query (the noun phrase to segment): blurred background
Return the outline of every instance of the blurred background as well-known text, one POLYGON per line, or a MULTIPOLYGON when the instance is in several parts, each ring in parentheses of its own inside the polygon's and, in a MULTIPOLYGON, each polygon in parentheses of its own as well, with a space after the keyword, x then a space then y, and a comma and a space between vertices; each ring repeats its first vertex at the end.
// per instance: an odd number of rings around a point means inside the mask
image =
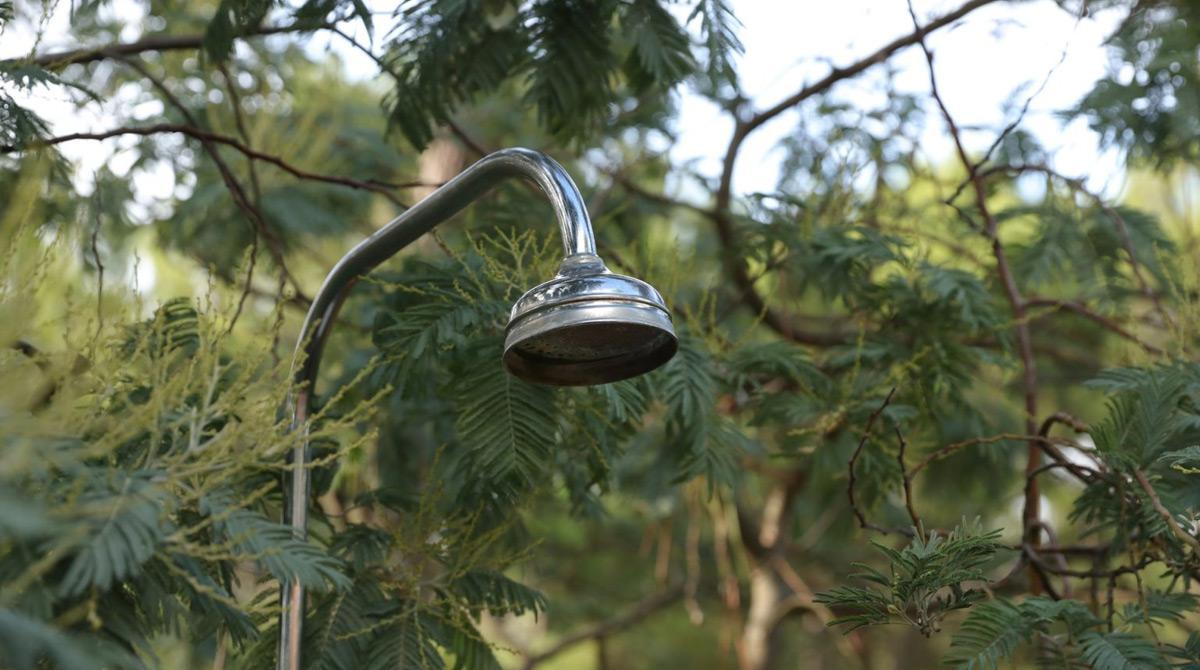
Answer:
MULTIPOLYGON (((347 304, 324 362, 320 398, 331 420, 318 488, 319 543, 381 586, 374 604, 415 601, 444 619, 406 634, 434 638, 439 660, 385 657, 372 667, 419 667, 465 657, 437 627, 470 621, 504 668, 874 668, 991 667, 955 636, 974 598, 1073 598, 1096 621, 1034 624, 1002 653, 1014 667, 1196 667, 1195 554, 1140 492, 1129 514, 1106 476, 1126 464, 1085 428, 1121 416, 1113 396, 1139 386, 1089 383, 1108 368, 1155 370, 1195 358, 1200 10, 1189 0, 867 1, 481 1, 20 0, 0 4, 0 230, 9 244, 4 325, 12 381, 42 384, 21 346, 96 359, 83 399, 120 377, 121 356, 96 353, 129 323, 154 323, 167 300, 182 298, 209 321, 220 361, 260 349, 264 379, 285 370, 309 297, 347 249, 489 151, 515 145, 547 151, 580 183, 608 264, 663 288, 684 339, 679 358, 644 382, 593 391, 512 390, 492 349, 514 292, 551 276, 558 242, 547 208, 521 186, 504 187, 392 261, 347 304), (852 582, 853 561, 904 571, 870 541, 899 549, 930 528, 969 537, 979 561, 928 551, 966 571, 896 596, 865 623, 900 623, 849 631, 830 622, 872 606, 816 595, 852 582), (454 554, 544 595, 472 599, 447 586, 453 561, 427 548, 452 536, 454 554), (1075 426, 1065 458, 1086 473, 1041 472, 1036 432, 1075 426), (1125 666, 1093 653, 1089 635, 1101 630, 1150 645, 1125 666), (1181 594, 1159 619, 1150 616, 1146 593, 1181 594), (472 415, 528 431, 515 437, 475 429, 472 415), (372 541, 387 548, 360 565, 355 551, 372 541), (391 539, 351 537, 361 526, 391 539)), ((256 632, 233 644, 227 628, 155 623, 130 649, 150 667, 258 667, 272 634, 269 573, 244 551, 211 559, 256 632)), ((1159 403, 1185 414, 1165 435, 1117 445, 1138 451, 1183 535, 1196 536, 1194 483, 1157 456, 1195 438, 1195 369, 1159 403)), ((38 615, 64 629, 109 635, 96 585, 38 615)), ((44 434, 21 389, 5 409, 26 418, 44 434)), ((332 638, 351 648, 359 638, 331 618, 332 638)), ((320 616, 337 617, 333 596, 316 598, 320 616)), ((317 652, 323 667, 366 667, 317 652)), ((277 490, 261 499, 263 515, 278 513, 277 490)), ((32 482, 14 465, 13 491, 32 482)), ((244 467, 261 474, 272 454, 244 467)))

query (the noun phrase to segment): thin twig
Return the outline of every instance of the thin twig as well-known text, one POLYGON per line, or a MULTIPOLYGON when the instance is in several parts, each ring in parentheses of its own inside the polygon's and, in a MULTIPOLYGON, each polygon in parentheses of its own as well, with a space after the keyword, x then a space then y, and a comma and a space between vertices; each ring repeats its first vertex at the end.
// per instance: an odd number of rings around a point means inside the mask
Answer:
POLYGON ((1089 432, 1089 428, 1088 424, 1065 412, 1060 411, 1052 414, 1043 421, 1038 434, 1043 437, 1048 435, 1051 428, 1056 424, 1061 424, 1069 426, 1077 433, 1081 434, 1089 432))
MULTIPOLYGON (((1014 441, 1033 442, 1040 445, 1052 447, 1056 445, 1080 448, 1079 444, 1070 440, 1033 434, 1013 433, 1002 433, 989 436, 972 438, 949 444, 929 453, 908 471, 910 477, 914 476, 936 461, 941 460, 966 447, 990 444, 1002 441, 1014 441)), ((1088 470, 1081 466, 1075 465, 1079 470, 1077 474, 1083 481, 1088 481, 1088 470)), ((1065 456, 1055 450, 1058 457, 1066 462, 1070 462, 1065 456)))
POLYGON ((1136 344, 1149 354, 1160 355, 1164 353, 1162 349, 1142 339, 1113 320, 1096 312, 1081 302, 1069 300, 1035 297, 1031 297, 1026 300, 1026 307, 1052 307, 1058 310, 1069 311, 1088 319, 1119 336, 1136 344))
POLYGON ((1192 547, 1194 553, 1200 557, 1200 540, 1183 529, 1176 520, 1173 515, 1163 504, 1156 491, 1147 478, 1144 472, 1135 468, 1133 473, 1140 486, 1148 497, 1154 509, 1167 524, 1174 535, 1180 540, 1192 547))
MULTIPOLYGON (((30 63, 51 70, 57 70, 72 64, 84 64, 117 57, 132 56, 151 51, 158 52, 176 50, 197 49, 203 46, 205 37, 202 33, 192 35, 157 35, 132 42, 114 44, 33 55, 27 58, 3 61, 4 65, 30 63)), ((296 32, 313 32, 329 27, 325 24, 298 23, 285 26, 265 26, 256 28, 236 36, 244 38, 296 32)))
MULTIPOLYGON (((931 94, 945 121, 959 158, 968 175, 975 197, 975 205, 984 222, 983 233, 991 244, 997 272, 1004 294, 1011 308, 1022 370, 1026 433, 1033 434, 1036 429, 1035 418, 1038 414, 1037 403, 1037 368, 1026 313, 1026 307, 1009 264, 1006 252, 998 234, 998 223, 988 207, 986 188, 975 163, 970 160, 963 143, 960 130, 940 94, 937 82, 933 56, 921 33, 917 41, 925 57, 929 76, 931 94)), ((1023 537, 1027 538, 1031 527, 1040 520, 1040 498, 1035 479, 1032 488, 1027 489, 1022 516, 1023 537)), ((1027 463, 1025 472, 1027 477, 1040 466, 1042 449, 1038 441, 1030 440, 1027 447, 1027 463)), ((913 25, 919 30, 920 24, 910 0, 908 6, 913 25)), ((1038 544, 1037 538, 1031 538, 1032 544, 1038 544)))
POLYGON ((100 184, 96 184, 95 192, 93 196, 93 210, 95 221, 91 236, 91 249, 97 274, 97 296, 96 311, 97 323, 96 336, 98 344, 103 328, 103 302, 104 280, 104 266, 100 256, 98 242, 101 225, 101 209, 102 205, 100 184))
MULTIPOLYGON (((252 230, 263 236, 266 245, 281 273, 289 282, 298 295, 304 295, 299 282, 291 273, 286 264, 283 243, 268 224, 261 212, 249 199, 237 178, 220 153, 214 141, 205 137, 200 138, 202 147, 217 169, 226 187, 238 208, 243 212, 252 230)), ((171 90, 162 79, 154 75, 137 59, 119 56, 115 59, 123 62, 146 78, 180 114, 192 128, 197 128, 201 125, 190 110, 171 90)))
POLYGON ((891 529, 876 525, 868 521, 858 505, 855 494, 856 475, 855 468, 856 463, 869 437, 874 423, 890 403, 897 389, 893 386, 880 406, 870 414, 859 442, 848 463, 848 478, 847 495, 852 510, 861 528, 873 530, 886 534, 893 532, 906 535, 912 534, 901 529, 891 529))
MULTIPOLYGON (((361 52, 374 61, 381 70, 391 76, 398 87, 404 85, 400 76, 385 59, 376 54, 370 47, 361 43, 351 35, 334 26, 330 26, 329 30, 340 37, 353 47, 361 52)), ((457 139, 467 148, 480 157, 486 156, 491 152, 474 139, 452 119, 445 119, 444 124, 457 139)))
POLYGON ((686 209, 709 219, 715 215, 713 210, 682 200, 672 198, 664 194, 648 190, 619 170, 608 173, 615 183, 619 184, 627 191, 643 199, 665 206, 686 209))
MULTIPOLYGON (((1068 38, 1061 52, 1058 60, 1053 66, 1049 68, 1038 86, 1025 100, 1018 114, 998 135, 979 161, 975 162, 975 169, 977 170, 991 159, 992 154, 997 150, 1007 136, 1020 126, 1027 114, 1034 99, 1044 91, 1053 75, 1065 61, 1069 53, 1071 39, 1068 38)), ((1072 32, 1077 31, 1080 23, 1086 15, 1087 2, 1079 2, 1080 8, 1076 18, 1076 22, 1072 32)))
MULTIPOLYGON (((1028 553, 1031 560, 1032 578, 1032 590, 1036 592, 1045 591, 1055 600, 1062 599, 1055 590, 1045 568, 1040 561, 1034 558, 1037 554, 1031 549, 1040 545, 1040 534, 1043 529, 1048 531, 1049 527, 1043 522, 1039 520, 1028 528, 1023 539, 1023 547, 1029 548, 1028 553)), ((1036 490, 1038 485, 1038 476, 1043 473, 1059 467, 1067 467, 1066 463, 1056 461, 1047 464, 1041 465, 1030 472, 1026 475, 1024 491, 1027 500, 1031 490, 1036 490)), ((1058 543, 1052 537, 1051 543, 1058 543)))
POLYGON ((444 123, 454 136, 469 149, 479 156, 482 157, 491 153, 480 143, 474 139, 456 122, 452 119, 446 119, 444 123))
POLYGON ((894 427, 898 442, 897 460, 902 479, 905 507, 913 524, 914 530, 923 542, 926 538, 922 522, 915 509, 911 485, 912 479, 909 475, 905 463, 905 454, 907 446, 907 442, 899 427, 894 427))
MULTIPOLYGON (((237 84, 224 63, 218 63, 218 68, 222 74, 229 96, 236 127, 241 140, 247 148, 253 147, 241 108, 241 98, 237 91, 237 84)), ((254 229, 252 238, 244 285, 226 330, 226 334, 232 333, 251 291, 256 266, 259 243, 258 231, 254 229)), ((257 209, 262 210, 262 193, 254 158, 246 156, 247 169, 249 173, 254 204, 257 209)))
POLYGON ((1156 561, 1150 557, 1145 557, 1138 563, 1134 565, 1123 565, 1110 569, 1098 569, 1088 570, 1064 568, 1048 563, 1042 558, 1041 554, 1047 553, 1043 547, 1034 548, 1026 542, 1021 549, 1024 556, 1032 560, 1040 560, 1042 568, 1047 572, 1055 575, 1095 579, 1114 578, 1124 574, 1130 574, 1142 569, 1156 561))

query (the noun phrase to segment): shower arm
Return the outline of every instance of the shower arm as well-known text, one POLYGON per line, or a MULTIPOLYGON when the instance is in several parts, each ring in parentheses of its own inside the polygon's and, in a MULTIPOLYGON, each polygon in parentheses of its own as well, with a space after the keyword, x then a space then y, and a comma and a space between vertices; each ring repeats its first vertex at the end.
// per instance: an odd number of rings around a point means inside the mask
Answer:
MULTIPOLYGON (((510 148, 489 154, 424 198, 349 251, 330 272, 312 301, 302 327, 292 363, 293 391, 288 395, 292 430, 299 433, 299 443, 290 454, 290 476, 285 487, 284 522, 291 525, 295 538, 307 539, 307 508, 310 491, 308 422, 322 351, 343 301, 358 279, 510 177, 522 177, 534 183, 550 202, 561 231, 565 259, 599 266, 591 224, 580 192, 564 168, 548 156, 530 149, 510 148)), ((281 620, 277 669, 300 670, 305 590, 296 579, 281 582, 281 620)))

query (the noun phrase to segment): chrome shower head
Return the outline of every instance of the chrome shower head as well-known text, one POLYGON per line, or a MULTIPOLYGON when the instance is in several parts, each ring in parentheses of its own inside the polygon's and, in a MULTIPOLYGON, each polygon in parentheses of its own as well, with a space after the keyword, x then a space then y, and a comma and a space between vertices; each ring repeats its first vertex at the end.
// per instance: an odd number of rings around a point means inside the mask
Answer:
POLYGON ((669 313, 660 294, 648 284, 637 279, 610 272, 598 256, 591 254, 567 256, 554 279, 533 288, 515 303, 506 332, 503 362, 510 373, 526 381, 543 384, 575 386, 610 383, 649 372, 668 361, 676 352, 677 340, 669 313))

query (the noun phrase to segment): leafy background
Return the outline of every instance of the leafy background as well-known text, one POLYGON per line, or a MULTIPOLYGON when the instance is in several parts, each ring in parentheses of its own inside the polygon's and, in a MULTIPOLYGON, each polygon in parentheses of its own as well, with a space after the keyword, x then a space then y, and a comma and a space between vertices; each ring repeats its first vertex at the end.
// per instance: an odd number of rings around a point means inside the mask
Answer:
MULTIPOLYGON (((1197 239, 1195 213, 1173 205, 1196 179, 1197 10, 1188 2, 1109 3, 1128 13, 1108 42, 1113 70, 1063 116, 1083 119, 1126 158, 1131 184, 1117 201, 1090 191, 1084 178, 1057 173, 1016 109, 983 155, 963 150, 934 165, 919 152, 920 128, 937 127, 960 149, 962 130, 940 100, 933 54, 920 39, 992 2, 978 0, 917 23, 910 35, 778 102, 748 100, 738 84, 739 22, 725 2, 425 0, 380 8, 357 1, 137 3, 78 2, 70 6, 72 50, 41 49, 0 62, 0 367, 0 577, 0 667, 270 667, 280 578, 298 579, 313 591, 305 651, 312 668, 666 667, 1196 667, 1200 365, 1195 364, 1197 239), (511 301, 555 271, 558 242, 546 205, 520 184, 500 189, 365 281, 344 309, 317 387, 312 538, 300 542, 278 520, 290 435, 284 415, 291 347, 310 294, 343 251, 492 147, 532 145, 562 159, 581 183, 608 264, 660 287, 675 313, 681 351, 668 365, 642 378, 594 388, 548 389, 506 376, 498 358, 511 301), (720 179, 671 162, 651 138, 672 138, 681 87, 709 97, 736 121, 720 179), (830 88, 909 49, 926 54, 932 70, 929 95, 891 94, 877 107, 845 104, 830 88), (782 145, 785 170, 775 191, 741 195, 730 184, 742 144, 763 125, 794 108, 806 119, 782 145), (347 41, 376 60, 378 80, 358 83, 303 45, 317 37, 347 41), (49 128, 36 102, 49 91, 75 96, 81 114, 102 110, 103 130, 49 128), (117 151, 95 171, 62 155, 62 144, 100 142, 117 151)), ((55 3, 0 3, 4 30, 43 28, 55 3)))

